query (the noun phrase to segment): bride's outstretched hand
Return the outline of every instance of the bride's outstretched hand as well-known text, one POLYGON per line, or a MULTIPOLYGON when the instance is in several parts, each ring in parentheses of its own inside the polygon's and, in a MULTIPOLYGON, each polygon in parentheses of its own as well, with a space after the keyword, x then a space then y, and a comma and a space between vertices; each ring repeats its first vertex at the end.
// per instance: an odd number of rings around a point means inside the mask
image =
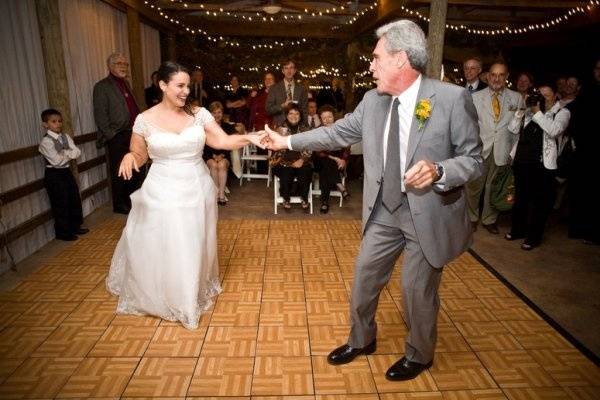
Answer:
POLYGON ((265 149, 267 148, 266 143, 268 139, 268 136, 266 132, 262 131, 259 132, 254 134, 248 135, 248 138, 250 142, 256 146, 262 148, 260 149, 265 149))
POLYGON ((287 141, 286 137, 282 136, 275 131, 269 128, 268 125, 265 125, 265 130, 268 135, 268 141, 267 146, 269 149, 274 151, 279 150, 286 149, 288 148, 287 141))

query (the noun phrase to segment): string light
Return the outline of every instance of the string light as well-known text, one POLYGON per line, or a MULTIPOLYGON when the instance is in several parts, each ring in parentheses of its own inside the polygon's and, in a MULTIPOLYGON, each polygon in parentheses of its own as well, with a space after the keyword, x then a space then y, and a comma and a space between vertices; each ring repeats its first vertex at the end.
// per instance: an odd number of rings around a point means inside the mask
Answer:
POLYGON ((353 17, 349 19, 349 21, 345 23, 347 24, 353 24, 361 17, 367 13, 375 9, 378 5, 378 1, 374 1, 373 4, 366 8, 360 11, 357 11, 353 17))
MULTIPOLYGON (((590 0, 585 8, 580 6, 572 8, 561 16, 554 18, 544 22, 533 24, 518 28, 505 26, 506 27, 495 29, 488 29, 472 27, 461 25, 446 24, 446 29, 465 32, 470 34, 491 36, 498 35, 503 35, 520 34, 549 28, 567 21, 571 17, 577 14, 586 14, 586 8, 589 12, 595 7, 600 5, 600 0, 590 0)), ((401 5, 401 10, 408 14, 428 23, 430 22, 430 18, 426 17, 418 11, 409 8, 401 5)))

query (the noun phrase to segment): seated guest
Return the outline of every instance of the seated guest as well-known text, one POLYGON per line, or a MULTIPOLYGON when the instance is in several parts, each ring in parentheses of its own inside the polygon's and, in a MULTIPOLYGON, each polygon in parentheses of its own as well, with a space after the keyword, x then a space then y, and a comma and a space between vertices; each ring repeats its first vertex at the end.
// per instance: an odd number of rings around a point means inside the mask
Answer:
POLYGON ((508 127, 509 131, 519 136, 513 163, 513 168, 515 184, 515 200, 512 210, 512 226, 510 232, 505 235, 506 240, 525 239, 520 248, 526 251, 540 245, 546 221, 554 203, 556 183, 555 174, 557 167, 557 158, 558 154, 557 141, 568 127, 570 118, 570 111, 558 102, 555 90, 549 85, 543 85, 539 87, 539 94, 530 95, 526 100, 527 109, 517 111, 508 127))
MULTIPOLYGON (((205 144, 203 155, 203 157, 208 167, 211 175, 217 188, 218 196, 217 201, 219 205, 226 205, 228 200, 225 195, 225 190, 227 182, 228 169, 230 165, 230 152, 226 150, 216 150, 205 144)), ((223 106, 220 102, 216 101, 209 104, 209 110, 215 119, 215 120, 227 134, 232 134, 236 133, 236 125, 223 122, 223 106)))
MULTIPOLYGON (((350 148, 345 148, 341 150, 331 151, 323 151, 315 152, 313 156, 314 169, 319 173, 319 184, 321 192, 320 201, 321 201, 320 212, 326 214, 329 210, 329 203, 330 193, 337 185, 344 198, 348 197, 348 193, 341 182, 341 177, 345 170, 350 153, 350 148)), ((320 118, 323 125, 328 126, 333 125, 334 121, 334 107, 327 105, 320 108, 320 118)))
MULTIPOLYGON (((301 206, 303 210, 308 211, 309 207, 308 198, 309 187, 312 180, 311 152, 302 152, 290 150, 280 150, 273 153, 270 159, 270 163, 273 168, 273 172, 280 180, 280 196, 284 198, 283 208, 288 212, 291 208, 290 199, 294 178, 297 178, 297 191, 302 199, 301 206)), ((298 105, 294 103, 289 103, 285 113, 285 121, 279 129, 280 133, 286 135, 291 135, 308 130, 307 126, 302 122, 302 117, 300 109, 298 105)))

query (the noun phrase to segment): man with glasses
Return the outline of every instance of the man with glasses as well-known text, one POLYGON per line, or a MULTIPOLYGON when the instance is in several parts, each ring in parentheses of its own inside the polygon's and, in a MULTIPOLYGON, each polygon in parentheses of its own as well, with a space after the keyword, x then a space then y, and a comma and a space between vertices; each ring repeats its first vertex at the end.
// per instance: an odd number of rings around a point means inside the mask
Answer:
POLYGON ((482 71, 482 63, 480 59, 476 57, 465 60, 463 64, 463 71, 466 82, 465 87, 469 92, 473 93, 483 89, 488 86, 479 80, 479 76, 482 71))
POLYGON ((128 214, 131 207, 129 195, 140 187, 144 177, 142 173, 135 172, 131 180, 123 180, 117 176, 120 162, 123 157, 129 150, 129 145, 134 121, 140 111, 130 86, 127 80, 129 63, 124 55, 120 53, 112 53, 107 60, 107 66, 109 70, 108 76, 95 84, 93 92, 93 100, 94 116, 99 135, 99 143, 106 143, 109 157, 113 208, 114 213, 128 214))

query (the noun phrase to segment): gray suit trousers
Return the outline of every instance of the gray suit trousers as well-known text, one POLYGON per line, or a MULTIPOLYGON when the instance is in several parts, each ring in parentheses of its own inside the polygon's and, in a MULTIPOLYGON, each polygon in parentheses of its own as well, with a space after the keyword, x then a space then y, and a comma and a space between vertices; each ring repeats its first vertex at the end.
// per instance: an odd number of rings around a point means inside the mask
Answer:
POLYGON ((437 336, 437 319, 440 303, 438 293, 443 268, 435 268, 428 263, 420 247, 407 200, 392 216, 382 205, 380 193, 375 204, 375 210, 366 226, 358 257, 356 259, 350 308, 351 328, 348 343, 351 347, 362 348, 376 339, 377 329, 375 318, 380 293, 390 279, 396 261, 404 249, 404 259, 402 269, 402 295, 405 319, 409 330, 405 342, 405 355, 408 360, 421 363, 428 363, 433 357, 437 336))

